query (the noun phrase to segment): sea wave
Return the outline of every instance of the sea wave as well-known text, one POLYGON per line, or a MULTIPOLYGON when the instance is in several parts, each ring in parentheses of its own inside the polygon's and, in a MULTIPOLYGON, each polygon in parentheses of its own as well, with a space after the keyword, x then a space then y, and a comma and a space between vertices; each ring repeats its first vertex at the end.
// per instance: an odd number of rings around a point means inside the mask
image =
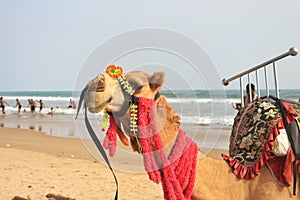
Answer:
POLYGON ((7 96, 6 95, 5 100, 10 101, 16 101, 14 100, 18 99, 22 101, 25 101, 29 99, 32 99, 36 101, 42 100, 45 101, 62 101, 69 102, 70 99, 75 99, 73 100, 78 101, 78 100, 77 96, 76 98, 70 97, 53 96, 52 96, 7 96))
MULTIPOLYGON (((68 108, 62 108, 56 107, 54 108, 53 109, 55 114, 64 115, 74 115, 76 113, 76 109, 68 108)), ((6 115, 9 115, 14 114, 18 112, 18 108, 17 107, 7 106, 5 108, 6 115)), ((43 108, 41 112, 40 113, 39 108, 38 106, 35 110, 35 113, 38 114, 44 114, 42 115, 50 114, 51 108, 43 108)), ((30 108, 26 106, 24 107, 22 107, 20 114, 24 115, 29 114, 31 114, 30 108)))
MULTIPOLYGON (((239 97, 239 90, 234 90, 226 91, 226 96, 223 95, 225 91, 220 91, 221 95, 215 95, 219 92, 214 92, 198 90, 196 91, 162 91, 161 94, 166 95, 169 105, 182 117, 182 123, 202 125, 223 125, 228 126, 232 125, 235 114, 238 112, 232 108, 232 105, 241 101, 239 97)), ((41 113, 45 115, 49 113, 52 106, 56 115, 74 115, 76 111, 75 109, 68 109, 70 99, 74 100, 78 107, 79 92, 67 91, 53 91, 37 92, 32 91, 28 92, 0 92, 0 96, 3 96, 5 101, 9 103, 10 106, 6 106, 5 108, 7 115, 19 112, 16 106, 15 108, 17 97, 23 105, 21 113, 28 114, 30 110, 28 103, 28 98, 37 101, 37 105, 36 112, 39 113, 39 105, 38 101, 42 99, 45 105, 41 113), (25 109, 27 113, 24 113, 25 109), (73 96, 75 94, 78 96, 73 96)), ((300 90, 281 90, 281 98, 287 98, 298 101, 298 97, 300 96, 300 90)))

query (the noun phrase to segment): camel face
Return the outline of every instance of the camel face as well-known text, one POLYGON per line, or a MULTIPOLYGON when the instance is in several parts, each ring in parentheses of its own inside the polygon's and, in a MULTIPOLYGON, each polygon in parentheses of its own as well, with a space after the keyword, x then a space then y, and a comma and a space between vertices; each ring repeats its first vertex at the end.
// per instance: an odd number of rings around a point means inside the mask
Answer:
MULTIPOLYGON (((124 94, 120 85, 117 79, 106 74, 101 74, 92 80, 87 84, 88 92, 87 98, 86 100, 89 111, 93 113, 98 113, 105 109, 106 111, 113 112, 119 112, 122 108, 125 102, 124 94)), ((165 74, 162 72, 156 72, 152 75, 144 72, 137 71, 133 71, 123 75, 128 82, 132 88, 135 96, 140 97, 150 98, 154 98, 155 94, 160 90, 163 83, 165 79, 165 74)))
POLYGON ((100 112, 111 104, 113 93, 117 90, 118 82, 116 79, 114 79, 106 74, 100 74, 95 78, 90 81, 87 85, 88 91, 87 100, 87 104, 88 108, 91 113, 96 113, 100 112))

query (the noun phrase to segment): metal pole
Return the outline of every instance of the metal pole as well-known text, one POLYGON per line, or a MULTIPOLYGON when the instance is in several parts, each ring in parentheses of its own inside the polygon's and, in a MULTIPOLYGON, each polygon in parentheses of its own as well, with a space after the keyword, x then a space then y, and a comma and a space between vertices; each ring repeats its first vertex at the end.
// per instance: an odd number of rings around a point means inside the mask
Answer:
POLYGON ((241 107, 244 107, 244 102, 243 95, 244 97, 243 92, 243 86, 242 77, 239 78, 240 82, 240 93, 241 103, 241 107))
POLYGON ((260 97, 260 93, 259 80, 258 72, 256 69, 255 73, 256 79, 256 88, 258 89, 256 89, 258 96, 259 97, 260 97))
POLYGON ((296 48, 293 47, 289 49, 289 51, 272 59, 261 64, 255 67, 251 68, 250 69, 243 72, 232 77, 227 79, 223 79, 222 82, 223 85, 226 86, 232 81, 240 77, 250 73, 263 67, 276 61, 286 57, 290 55, 293 56, 297 55, 298 51, 296 48))
MULTIPOLYGON (((252 92, 251 83, 250 74, 248 74, 248 82, 249 94, 249 98, 248 96, 249 100, 249 103, 253 102, 252 101, 252 92)), ((246 92, 247 97, 248 95, 247 90, 246 92)))
POLYGON ((279 97, 280 99, 279 94, 278 81, 276 68, 275 63, 274 61, 273 63, 273 67, 274 81, 275 86, 276 96, 279 100, 279 97))
POLYGON ((269 93, 268 80, 266 68, 265 66, 264 69, 265 81, 266 89, 267 97, 269 97, 269 93))

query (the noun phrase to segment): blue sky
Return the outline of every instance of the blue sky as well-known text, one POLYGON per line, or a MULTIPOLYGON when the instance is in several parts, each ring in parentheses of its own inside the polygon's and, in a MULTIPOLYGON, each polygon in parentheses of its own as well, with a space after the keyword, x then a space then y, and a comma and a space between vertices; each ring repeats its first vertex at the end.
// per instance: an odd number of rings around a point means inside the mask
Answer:
MULTIPOLYGON (((236 0, 220 1, 213 0, 209 1, 137 1, 100 1, 48 0, 37 1, 29 0, 25 1, 17 0, 8 1, 0 0, 0 64, 1 70, 0 91, 45 90, 72 90, 77 76, 81 69, 84 62, 96 47, 108 39, 123 32, 146 27, 155 27, 174 31, 189 37, 203 48, 214 64, 220 76, 205 74, 203 79, 215 79, 220 83, 222 78, 227 78, 231 76, 285 52, 292 46, 300 48, 300 1, 294 0, 286 1, 272 0, 260 1, 256 0, 250 1, 240 1, 236 0)), ((299 56, 286 58, 278 63, 279 86, 283 89, 300 89, 299 75, 300 71, 300 54, 299 56)), ((238 84, 232 84, 227 88, 238 88, 238 84)), ((172 81, 172 76, 167 78, 172 81)))

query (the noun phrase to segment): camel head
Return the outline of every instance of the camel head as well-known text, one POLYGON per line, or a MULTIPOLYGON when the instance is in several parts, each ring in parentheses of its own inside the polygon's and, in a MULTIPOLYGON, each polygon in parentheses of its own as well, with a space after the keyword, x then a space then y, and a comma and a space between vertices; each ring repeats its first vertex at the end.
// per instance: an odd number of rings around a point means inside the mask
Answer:
MULTIPOLYGON (((121 84, 116 77, 112 76, 108 73, 104 73, 99 75, 87 84, 88 92, 87 97, 87 105, 90 112, 94 113, 98 113, 104 110, 116 113, 120 112, 125 105, 123 104, 127 104, 129 99, 128 95, 121 84)), ((156 72, 151 75, 147 73, 139 71, 133 71, 122 75, 128 82, 132 90, 130 93, 137 97, 143 97, 153 99, 160 89, 165 80, 165 76, 164 72, 156 72)))
MULTIPOLYGON (((130 118, 129 111, 132 97, 151 99, 155 101, 155 118, 157 127, 161 136, 164 146, 170 146, 169 144, 173 143, 178 131, 180 124, 180 118, 172 108, 168 105, 165 97, 158 94, 165 80, 165 72, 156 72, 151 75, 145 72, 138 71, 134 71, 122 74, 122 68, 113 66, 114 67, 109 66, 104 74, 99 75, 88 83, 86 87, 86 94, 85 101, 89 111, 93 113, 98 113, 104 110, 113 114, 115 120, 118 126, 118 133, 120 138, 124 138, 123 144, 127 145, 125 135, 120 136, 120 124, 122 124, 123 131, 126 133, 130 133, 130 118), (120 72, 122 75, 122 80, 118 77, 112 75, 113 73, 117 74, 120 72), (114 71, 112 74, 110 70, 114 71)), ((134 151, 138 150, 137 145, 133 137, 130 136, 131 145, 134 151)))

